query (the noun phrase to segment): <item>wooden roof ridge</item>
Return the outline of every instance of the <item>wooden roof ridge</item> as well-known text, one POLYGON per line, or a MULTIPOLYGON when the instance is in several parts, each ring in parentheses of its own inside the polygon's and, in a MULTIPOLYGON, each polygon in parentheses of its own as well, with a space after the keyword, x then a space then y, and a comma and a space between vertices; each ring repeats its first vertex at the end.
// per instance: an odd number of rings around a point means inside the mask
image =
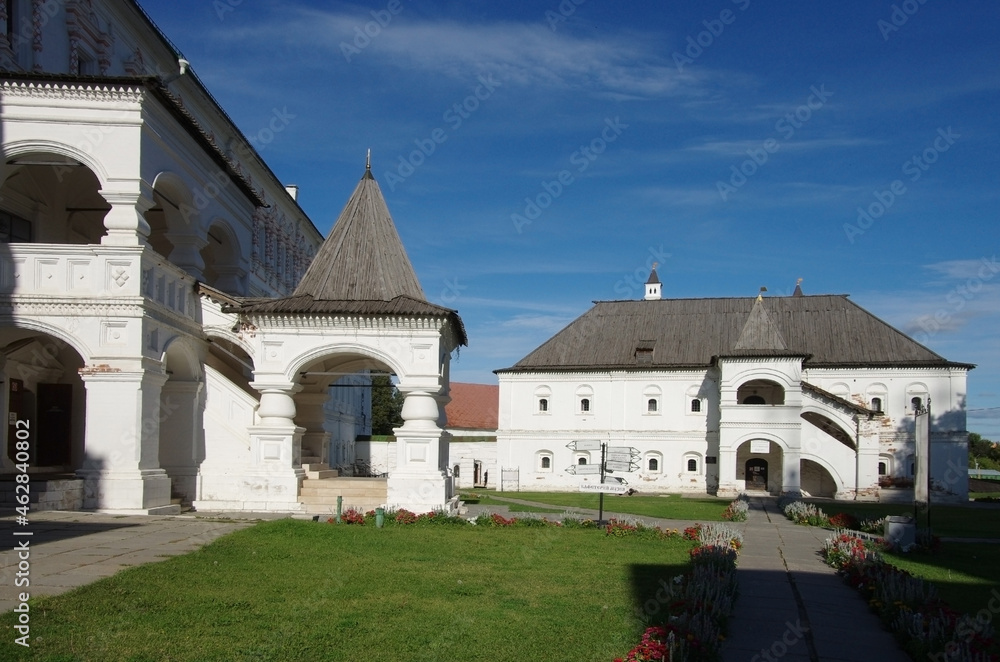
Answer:
POLYGON ((318 252, 293 293, 293 297, 308 295, 319 301, 390 301, 401 295, 426 303, 426 297, 396 229, 382 193, 370 169, 366 168, 365 172, 318 252))
POLYGON ((766 350, 787 351, 788 347, 777 326, 768 314, 764 304, 764 297, 758 296, 737 340, 732 349, 737 350, 766 350))
POLYGON ((882 414, 882 412, 874 410, 827 391, 804 380, 800 380, 800 385, 803 391, 810 392, 824 399, 829 400, 860 413, 873 416, 882 414))

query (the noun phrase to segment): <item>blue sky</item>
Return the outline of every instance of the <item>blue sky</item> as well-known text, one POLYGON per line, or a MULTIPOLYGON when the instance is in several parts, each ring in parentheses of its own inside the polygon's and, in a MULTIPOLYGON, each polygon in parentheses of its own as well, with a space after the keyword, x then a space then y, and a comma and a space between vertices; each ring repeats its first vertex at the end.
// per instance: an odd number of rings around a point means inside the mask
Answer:
POLYGON ((460 310, 471 340, 453 365, 452 380, 496 383, 492 370, 510 366, 598 300, 637 298, 654 260, 668 297, 754 296, 763 284, 771 295, 788 295, 799 277, 807 294, 842 293, 951 360, 979 364, 969 377, 969 429, 1000 440, 1000 270, 999 249, 1000 5, 990 2, 929 0, 780 3, 746 0, 611 3, 606 0, 519 2, 390 0, 359 4, 314 1, 140 0, 282 180, 300 185, 300 203, 325 234, 363 173, 366 152, 429 300, 460 310), (266 132, 276 112, 288 121, 279 133, 266 132))

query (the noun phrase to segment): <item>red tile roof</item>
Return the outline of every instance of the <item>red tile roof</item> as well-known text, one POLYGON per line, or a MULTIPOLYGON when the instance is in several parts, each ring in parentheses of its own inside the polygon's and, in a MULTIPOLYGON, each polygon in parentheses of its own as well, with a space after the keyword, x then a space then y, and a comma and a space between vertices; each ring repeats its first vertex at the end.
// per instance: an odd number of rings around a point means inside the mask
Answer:
POLYGON ((447 422, 448 428, 497 431, 498 424, 499 387, 495 385, 478 384, 451 382, 450 387, 451 402, 446 406, 447 422))

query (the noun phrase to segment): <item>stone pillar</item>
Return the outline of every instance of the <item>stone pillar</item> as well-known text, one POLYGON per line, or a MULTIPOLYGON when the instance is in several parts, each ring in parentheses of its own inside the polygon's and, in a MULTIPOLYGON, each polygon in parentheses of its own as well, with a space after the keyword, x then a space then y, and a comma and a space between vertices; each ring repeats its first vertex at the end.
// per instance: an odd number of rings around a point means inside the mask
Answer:
POLYGON ((159 447, 160 425, 164 415, 161 409, 161 389, 167 378, 162 372, 132 371, 105 367, 81 370, 81 376, 87 389, 86 410, 85 455, 83 465, 77 473, 84 480, 84 507, 133 513, 160 514, 179 513, 179 507, 170 503, 170 479, 159 464, 159 447))
POLYGON ((217 277, 216 281, 213 286, 227 293, 237 295, 246 295, 245 279, 247 275, 247 271, 237 266, 215 265, 214 267, 217 277))
POLYGON ((249 427, 251 446, 251 463, 241 484, 242 493, 237 496, 244 510, 275 511, 300 511, 302 507, 298 500, 299 490, 305 474, 301 467, 301 440, 305 429, 295 425, 296 409, 294 395, 302 387, 289 383, 278 383, 255 381, 249 385, 261 393, 260 404, 258 408, 259 424, 249 427))
POLYGON ((880 447, 879 431, 882 421, 881 417, 872 419, 862 415, 857 415, 857 446, 856 487, 853 497, 860 501, 878 501, 880 494, 878 467, 880 447))
POLYGON ((396 441, 397 463, 396 469, 390 473, 387 486, 389 506, 403 508, 417 512, 423 512, 448 508, 450 495, 446 473, 441 467, 441 443, 443 432, 438 423, 441 414, 436 393, 425 389, 411 389, 401 385, 400 390, 406 395, 402 411, 403 426, 394 430, 396 441))
POLYGON ((736 481, 737 469, 736 463, 737 455, 736 449, 726 448, 720 448, 718 459, 719 484, 716 496, 728 498, 735 498, 742 491, 736 481))
POLYGON ((145 245, 150 232, 150 227, 143 214, 154 206, 154 202, 136 192, 101 190, 101 195, 112 207, 107 213, 104 219, 104 225, 107 231, 101 239, 102 245, 145 245))
POLYGON ((326 415, 324 407, 330 396, 328 391, 317 393, 300 393, 295 398, 297 412, 296 419, 299 425, 305 428, 301 444, 302 456, 320 457, 320 462, 326 462, 328 458, 328 448, 331 435, 324 427, 326 415))
POLYGON ((161 466, 172 480, 172 492, 182 496, 184 501, 189 503, 197 499, 197 479, 200 465, 204 458, 204 427, 201 407, 203 384, 197 381, 185 381, 170 379, 162 388, 161 406, 162 420, 160 428, 159 454, 161 466))
POLYGON ((203 237, 196 234, 185 232, 184 233, 168 231, 166 237, 174 247, 167 259, 173 264, 179 267, 197 280, 204 280, 205 264, 200 252, 208 243, 207 237, 203 237))
POLYGON ((790 450, 782 449, 782 472, 781 495, 793 497, 801 497, 801 454, 799 450, 790 450))

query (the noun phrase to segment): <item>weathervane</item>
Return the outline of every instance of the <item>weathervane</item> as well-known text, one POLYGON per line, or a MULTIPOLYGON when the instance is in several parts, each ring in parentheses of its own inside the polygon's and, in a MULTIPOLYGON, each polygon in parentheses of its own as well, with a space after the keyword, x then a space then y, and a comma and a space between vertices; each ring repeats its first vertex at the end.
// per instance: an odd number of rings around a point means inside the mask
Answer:
POLYGON ((367 151, 366 164, 366 170, 370 172, 371 164, 371 151, 369 147, 367 151))
POLYGON ((766 286, 761 286, 759 292, 757 299, 758 301, 762 301, 763 295, 763 293, 767 291, 767 290, 766 286))

